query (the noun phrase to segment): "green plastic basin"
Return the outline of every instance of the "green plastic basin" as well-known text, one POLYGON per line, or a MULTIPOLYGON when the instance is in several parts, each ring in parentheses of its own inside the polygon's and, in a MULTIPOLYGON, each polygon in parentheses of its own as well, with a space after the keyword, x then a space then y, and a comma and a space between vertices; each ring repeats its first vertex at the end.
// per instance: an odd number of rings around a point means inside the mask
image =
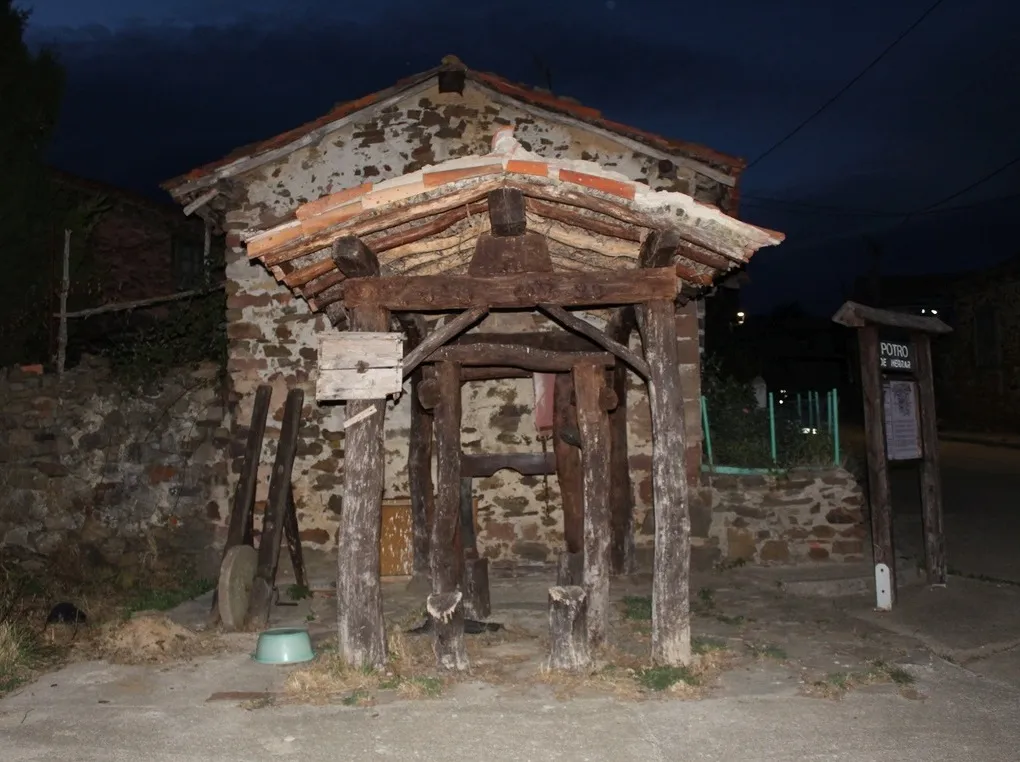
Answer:
POLYGON ((306 629, 298 628, 278 628, 264 631, 259 636, 255 653, 252 658, 257 662, 264 664, 292 664, 306 662, 313 659, 314 655, 309 634, 306 629))

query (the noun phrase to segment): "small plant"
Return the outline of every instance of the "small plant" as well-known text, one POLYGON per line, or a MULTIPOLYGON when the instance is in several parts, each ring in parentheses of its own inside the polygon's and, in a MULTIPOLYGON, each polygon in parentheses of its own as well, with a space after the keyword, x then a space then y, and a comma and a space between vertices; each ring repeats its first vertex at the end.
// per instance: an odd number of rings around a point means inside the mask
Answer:
POLYGON ((162 611, 170 610, 185 602, 198 597, 213 589, 216 585, 212 580, 201 578, 196 578, 186 575, 181 579, 167 587, 144 587, 136 590, 134 594, 125 607, 124 614, 125 618, 130 618, 134 613, 151 610, 162 611))
POLYGON ((733 615, 717 614, 716 619, 721 623, 734 626, 739 626, 743 624, 748 620, 742 615, 733 615))
POLYGON ((652 618, 652 601, 651 597, 641 596, 627 596, 623 598, 624 608, 624 618, 629 620, 640 621, 650 621, 652 618))
POLYGON ((658 666, 639 670, 636 674, 636 678, 641 685, 647 689, 655 691, 661 691, 666 690, 679 683, 695 686, 700 683, 699 677, 687 667, 683 666, 674 667, 670 666, 658 666))
POLYGON ((727 650, 726 643, 720 639, 708 637, 696 637, 692 639, 692 653, 700 655, 720 651, 727 650))
POLYGON ((714 591, 708 587, 701 587, 698 592, 698 598, 701 604, 707 609, 711 609, 715 607, 714 591))
POLYGON ((346 706, 364 706, 370 703, 372 699, 371 695, 367 690, 361 689, 357 689, 342 699, 342 704, 346 706))
POLYGON ((786 660, 789 657, 785 650, 772 644, 764 643, 747 644, 747 648, 755 658, 764 659, 772 659, 780 661, 786 660))
POLYGON ((287 588, 288 597, 293 601, 299 601, 312 597, 312 593, 307 585, 293 584, 287 588))
POLYGON ((413 688, 415 692, 428 697, 437 697, 442 694, 443 684, 439 678, 430 676, 420 676, 411 678, 405 681, 405 684, 413 688))
POLYGON ((308 622, 313 622, 317 619, 315 614, 310 612, 306 615, 305 620, 308 622))

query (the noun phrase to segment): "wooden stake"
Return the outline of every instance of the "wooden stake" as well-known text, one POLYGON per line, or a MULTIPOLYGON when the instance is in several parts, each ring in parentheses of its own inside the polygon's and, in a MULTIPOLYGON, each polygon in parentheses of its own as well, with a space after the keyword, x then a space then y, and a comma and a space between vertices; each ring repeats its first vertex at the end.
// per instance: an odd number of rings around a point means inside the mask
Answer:
POLYGON ((293 495, 292 486, 288 493, 287 505, 284 520, 284 533, 294 573, 296 586, 307 588, 308 584, 304 562, 296 506, 293 495))
MULTIPOLYGON (((568 553, 581 554, 584 546, 583 531, 584 522, 583 501, 583 482, 577 425, 577 411, 574 402, 574 381, 570 374, 563 373, 557 375, 554 386, 553 444, 557 477, 560 491, 565 545, 568 553)), ((576 580, 570 584, 580 584, 580 580, 576 580)))
POLYGON ((601 646, 607 637, 609 613, 610 543, 609 421, 608 416, 601 403, 605 369, 594 365, 576 365, 573 371, 578 423, 581 441, 581 455, 583 478, 584 534, 584 585, 587 598, 588 644, 594 648, 601 646))
POLYGON ((423 380, 424 368, 419 368, 411 375, 411 412, 408 469, 409 488, 411 496, 413 558, 413 572, 415 577, 425 579, 429 573, 429 520, 434 508, 434 495, 432 477, 432 455, 433 417, 420 402, 418 390, 423 380))
MULTIPOLYGON (((611 378, 611 388, 617 396, 618 404, 609 414, 610 428, 610 461, 609 465, 611 486, 611 556, 613 573, 619 575, 630 574, 635 571, 635 562, 633 526, 634 500, 630 475, 628 450, 627 407, 627 368, 619 364, 606 374, 611 378)), ((626 347, 634 325, 634 309, 625 308, 618 321, 609 327, 612 337, 626 347)))
POLYGON ((939 449, 932 363, 929 334, 917 333, 914 337, 914 346, 917 357, 917 373, 923 458, 920 471, 923 529, 924 528, 926 569, 928 584, 946 585, 947 575, 939 459, 939 449))
MULTIPOLYGON (((380 583, 380 555, 381 507, 384 482, 383 437, 385 410, 385 399, 373 400, 352 400, 346 403, 348 416, 354 416, 369 408, 376 408, 378 412, 346 431, 345 451, 344 498, 339 525, 337 589, 339 652, 344 662, 356 668, 378 668, 385 664, 387 655, 380 583)), ((351 331, 384 332, 389 329, 389 314, 384 308, 361 307, 351 310, 351 331)))
POLYGON ((435 408, 436 496, 430 545, 430 567, 433 589, 437 593, 451 593, 458 588, 460 562, 453 550, 460 518, 461 457, 461 389, 458 365, 451 363, 438 363, 435 372, 440 391, 441 403, 435 408))
POLYGON ((586 595, 583 587, 573 586, 557 586, 549 589, 549 610, 550 646, 549 669, 558 671, 577 672, 588 669, 592 662, 588 644, 588 634, 586 626, 586 595))
POLYGON ((653 439, 652 476, 655 528, 653 583, 652 659, 654 663, 674 666, 688 664, 691 659, 691 629, 689 595, 690 573, 690 537, 689 488, 686 473, 686 453, 683 396, 680 384, 679 359, 673 301, 657 300, 638 307, 638 319, 650 372, 648 385, 653 439))
POLYGON ((886 457, 882 391, 880 365, 878 328, 873 325, 866 325, 858 330, 859 357, 864 410, 870 514, 874 560, 875 564, 884 564, 888 567, 890 588, 889 593, 891 603, 895 605, 897 594, 895 559, 893 541, 890 490, 886 457))

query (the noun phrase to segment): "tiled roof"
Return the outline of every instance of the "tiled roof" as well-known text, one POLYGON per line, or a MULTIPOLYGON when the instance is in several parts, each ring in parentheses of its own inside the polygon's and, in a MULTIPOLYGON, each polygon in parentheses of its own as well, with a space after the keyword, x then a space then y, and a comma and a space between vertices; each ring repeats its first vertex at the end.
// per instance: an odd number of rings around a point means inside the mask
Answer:
POLYGON ((455 56, 447 56, 441 65, 425 72, 400 80, 389 88, 338 105, 319 118, 266 140, 240 147, 221 159, 202 166, 164 183, 162 187, 170 191, 182 185, 199 180, 237 161, 282 148, 318 129, 398 95, 438 75, 441 71, 462 70, 469 81, 530 105, 565 115, 669 153, 679 154, 722 168, 729 174, 737 175, 747 163, 742 159, 724 154, 698 144, 667 138, 607 119, 596 109, 584 106, 572 99, 555 95, 545 90, 511 82, 495 74, 472 70, 466 67, 455 56))

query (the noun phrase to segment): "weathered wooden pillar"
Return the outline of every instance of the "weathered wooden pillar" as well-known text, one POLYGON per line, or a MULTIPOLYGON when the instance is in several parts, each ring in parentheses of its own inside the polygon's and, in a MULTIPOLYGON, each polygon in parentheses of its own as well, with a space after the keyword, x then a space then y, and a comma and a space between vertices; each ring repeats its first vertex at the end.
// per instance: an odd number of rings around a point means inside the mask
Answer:
MULTIPOLYGON (((617 407, 609 413, 610 427, 611 539, 611 557, 613 573, 619 575, 632 574, 635 570, 635 561, 633 527, 634 502, 628 453, 627 404, 628 367, 619 361, 608 374, 617 399, 617 407)), ((613 327, 611 338, 623 345, 627 346, 634 324, 634 308, 623 308, 618 321, 613 327)))
POLYGON ((638 320, 649 370, 648 381, 653 443, 652 475, 655 528, 654 543, 652 645, 652 662, 667 665, 688 664, 691 658, 691 631, 689 594, 690 574, 690 535, 689 490, 685 462, 686 454, 683 397, 680 383, 679 360, 673 301, 657 300, 638 306, 638 320))
POLYGON ((609 614, 610 540, 609 422, 606 409, 605 378, 603 369, 594 365, 580 364, 573 367, 578 426, 581 440, 581 456, 583 476, 584 536, 584 586, 587 599, 587 618, 588 640, 590 647, 597 648, 604 643, 607 635, 609 614))
POLYGON ((553 444, 563 517, 565 546, 568 553, 581 553, 584 547, 583 530, 584 519, 582 493, 581 453, 577 421, 577 411, 574 399, 574 382, 570 373, 559 373, 554 383, 553 444))
POLYGON ((427 597, 427 612, 433 621, 434 631, 434 651, 439 668, 447 670, 464 671, 469 667, 464 638, 464 620, 463 597, 459 590, 445 593, 435 593, 427 597))
MULTIPOLYGON (((386 400, 351 400, 346 403, 346 415, 349 419, 370 408, 375 412, 347 429, 345 441, 344 497, 338 532, 338 566, 337 589, 339 652, 345 663, 358 668, 377 668, 386 664, 387 654, 380 582, 380 559, 381 507, 384 483, 383 437, 386 400)), ((350 311, 350 330, 385 332, 389 327, 389 311, 376 306, 359 306, 350 311)))
POLYGON ((584 575, 584 552, 572 553, 568 551, 563 551, 558 555, 557 574, 557 585, 562 587, 577 586, 583 585, 584 575))
POLYGON ((875 564, 886 564, 889 572, 889 603, 894 606, 897 598, 897 586, 892 524, 891 499, 885 445, 883 402, 879 350, 878 327, 868 324, 858 331, 859 358, 865 422, 865 432, 868 472, 869 508, 874 559, 875 564))
POLYGON ((917 371, 922 447, 923 454, 920 471, 922 514, 925 543, 925 556, 927 580, 929 584, 945 585, 947 581, 947 570, 944 539, 942 494, 940 481, 939 448, 933 372, 929 334, 917 333, 914 337, 914 346, 917 356, 917 371))
POLYGON ((413 563, 413 576, 418 579, 426 579, 429 574, 429 520, 433 511, 434 496, 432 477, 432 458, 433 418, 431 412, 424 407, 419 397, 419 389, 424 377, 425 369, 420 367, 411 376, 411 399, 408 474, 411 499, 413 563))
POLYGON ((558 586, 550 588, 548 597, 549 607, 550 644, 549 668, 552 670, 574 672, 581 671, 590 667, 592 662, 588 643, 585 590, 579 586, 558 586))
POLYGON ((489 562, 487 558, 481 558, 478 553, 474 517, 473 477, 461 477, 461 535, 463 539, 463 564, 462 587, 464 598, 464 615, 475 620, 483 620, 491 615, 491 606, 489 584, 489 562))

